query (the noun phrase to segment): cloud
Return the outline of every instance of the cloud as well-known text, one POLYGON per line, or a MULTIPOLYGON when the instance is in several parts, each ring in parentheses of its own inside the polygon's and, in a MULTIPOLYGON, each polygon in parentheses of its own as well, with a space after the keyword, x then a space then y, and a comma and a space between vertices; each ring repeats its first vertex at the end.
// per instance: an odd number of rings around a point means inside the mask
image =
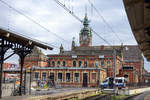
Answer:
MULTIPOLYGON (((34 38, 47 43, 52 44, 58 47, 53 49, 55 50, 51 51, 45 51, 43 50, 46 54, 51 53, 58 53, 59 51, 59 47, 62 43, 66 50, 70 50, 71 46, 72 37, 75 37, 76 41, 76 44, 79 45, 79 33, 83 25, 79 22, 62 8, 52 0, 19 0, 5 0, 5 2, 6 2, 24 14, 28 16, 49 30, 50 32, 46 30, 35 24, 21 15, 12 10, 5 5, 0 2, 0 7, 1 11, 0 18, 1 21, 0 26, 8 28, 15 31, 19 33, 21 33, 29 37, 34 38), (61 38, 58 38, 55 34, 59 35, 61 38), (62 38, 66 40, 67 40, 67 42, 61 39, 62 38)), ((123 41, 124 44, 137 44, 131 30, 126 14, 122 0, 91 0, 96 7, 100 12, 101 14, 117 34, 119 38, 123 41)), ((67 7, 71 9, 73 9, 73 11, 79 18, 83 19, 84 16, 86 11, 85 9, 87 6, 87 11, 89 19, 91 20, 90 27, 95 30, 98 34, 104 38, 112 44, 121 44, 120 42, 115 35, 108 27, 103 21, 101 17, 93 10, 95 9, 91 9, 91 5, 88 2, 88 0, 71 0, 74 2, 70 2, 66 0, 65 5, 67 7)), ((93 33, 93 45, 101 45, 106 44, 104 41, 99 38, 93 33)), ((17 61, 16 56, 13 56, 9 61, 17 61)), ((149 63, 145 63, 145 66, 149 66, 149 63)), ((64 3, 65 0, 59 0, 64 3)))

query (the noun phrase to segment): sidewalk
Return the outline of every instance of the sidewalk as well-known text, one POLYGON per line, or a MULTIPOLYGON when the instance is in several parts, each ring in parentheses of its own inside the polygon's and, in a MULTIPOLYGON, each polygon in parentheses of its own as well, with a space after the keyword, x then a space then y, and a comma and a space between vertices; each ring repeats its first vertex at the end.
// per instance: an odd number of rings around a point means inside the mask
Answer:
MULTIPOLYGON (((42 99, 46 98, 44 99, 49 98, 62 98, 66 96, 76 96, 78 94, 86 94, 87 90, 88 92, 91 91, 95 91, 98 89, 94 88, 64 88, 60 89, 56 89, 48 91, 46 91, 45 92, 48 92, 51 94, 43 95, 30 95, 16 96, 4 97, 1 99, 0 100, 32 100, 42 99)), ((40 92, 44 92, 45 91, 43 91, 40 92)))
POLYGON ((25 95, 23 96, 14 96, 4 97, 1 99, 0 100, 24 100, 33 96, 25 95))

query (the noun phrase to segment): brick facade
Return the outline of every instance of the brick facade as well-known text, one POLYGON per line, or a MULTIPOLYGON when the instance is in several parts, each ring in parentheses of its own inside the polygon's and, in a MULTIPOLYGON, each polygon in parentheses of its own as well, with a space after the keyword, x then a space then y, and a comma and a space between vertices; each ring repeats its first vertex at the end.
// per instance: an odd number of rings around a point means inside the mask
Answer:
POLYGON ((97 83, 101 82, 107 77, 112 77, 114 72, 113 71, 113 52, 115 47, 116 53, 116 76, 126 76, 126 77, 129 81, 127 82, 132 83, 142 82, 143 68, 144 67, 143 58, 140 50, 137 45, 128 45, 122 46, 124 45, 112 46, 103 46, 105 45, 99 46, 92 46, 92 34, 91 30, 88 25, 89 25, 89 20, 88 22, 87 14, 84 19, 83 26, 84 26, 81 30, 79 34, 79 40, 80 46, 76 46, 75 42, 73 37, 71 50, 69 51, 65 51, 62 44, 60 47, 60 51, 59 54, 50 54, 46 56, 39 50, 35 49, 33 53, 32 54, 27 56, 25 60, 25 68, 30 68, 35 65, 35 72, 38 72, 39 74, 35 73, 37 74, 35 76, 39 75, 40 80, 44 79, 45 75, 47 80, 50 73, 54 72, 54 80, 53 80, 55 84, 59 81, 58 76, 63 78, 62 79, 61 85, 66 86, 70 85, 75 86, 83 86, 84 81, 87 81, 88 85, 86 86, 97 86, 97 83), (77 83, 72 80, 74 80, 74 76, 79 76, 81 81, 77 83), (83 80, 83 76, 87 76, 87 80, 83 80), (65 77, 67 72, 67 82, 65 77), (97 69, 101 70, 99 71, 101 72, 97 72, 97 69), (78 74, 74 74, 75 72, 80 73, 78 74), (70 81, 68 82, 67 83, 69 77, 70 81), (59 75, 57 74, 60 73, 59 75), (83 74, 86 73, 88 74, 83 74))
POLYGON ((28 69, 29 67, 29 69, 33 66, 37 66, 44 67, 48 66, 48 58, 43 54, 41 50, 39 50, 36 46, 32 51, 32 53, 31 54, 26 56, 24 62, 24 68, 28 69))
MULTIPOLYGON (((100 70, 99 79, 98 78, 98 70, 96 69, 82 69, 68 68, 70 69, 59 68, 55 69, 54 67, 54 69, 48 68, 37 68, 36 70, 35 68, 34 74, 35 76, 35 73, 40 73, 38 74, 39 80, 43 80, 42 72, 43 74, 45 71, 46 75, 46 81, 49 82, 47 81, 52 81, 51 77, 50 79, 50 74, 53 73, 54 75, 54 85, 60 85, 64 87, 72 86, 75 87, 80 87, 84 86, 83 83, 83 74, 86 73, 87 73, 87 86, 85 87, 96 87, 98 82, 97 80, 100 80, 103 81, 106 77, 106 71, 101 69, 100 70), (62 80, 59 80, 58 75, 60 73, 62 73, 62 80), (70 75, 70 77, 68 81, 66 78, 66 74, 69 73, 70 75), (79 76, 77 79, 75 76, 75 74, 78 74, 79 76)), ((35 81, 38 79, 34 79, 35 81)))

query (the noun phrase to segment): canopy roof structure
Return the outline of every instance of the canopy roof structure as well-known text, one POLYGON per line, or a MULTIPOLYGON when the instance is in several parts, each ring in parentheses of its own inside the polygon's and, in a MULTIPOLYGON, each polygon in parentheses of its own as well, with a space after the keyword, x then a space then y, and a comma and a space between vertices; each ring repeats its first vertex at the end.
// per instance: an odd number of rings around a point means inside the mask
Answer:
POLYGON ((33 48, 35 46, 45 49, 47 49, 52 50, 53 48, 48 44, 35 39, 33 39, 22 34, 12 31, 9 30, 4 28, 0 27, 0 36, 2 36, 6 38, 8 40, 14 43, 19 43, 23 45, 31 44, 30 45, 30 47, 33 48))
MULTIPOLYGON (((0 27, 0 98, 2 98, 2 87, 3 65, 4 61, 12 56, 12 55, 17 54, 20 58, 20 78, 21 76, 20 81, 19 93, 20 97, 22 95, 23 79, 23 73, 24 59, 27 55, 31 53, 33 48, 36 46, 41 48, 46 49, 52 50, 53 48, 49 45, 45 43, 39 41, 26 36, 18 33, 16 32, 11 31, 7 29, 3 28, 0 27), (14 52, 5 58, 5 56, 4 56, 8 49, 10 49, 10 47, 13 51, 14 52)), ((24 94, 26 94, 25 88, 24 90, 24 94)))
POLYGON ((132 29, 132 31, 139 46, 139 47, 149 62, 150 60, 150 0, 123 0, 124 2, 125 7, 129 22, 132 29))

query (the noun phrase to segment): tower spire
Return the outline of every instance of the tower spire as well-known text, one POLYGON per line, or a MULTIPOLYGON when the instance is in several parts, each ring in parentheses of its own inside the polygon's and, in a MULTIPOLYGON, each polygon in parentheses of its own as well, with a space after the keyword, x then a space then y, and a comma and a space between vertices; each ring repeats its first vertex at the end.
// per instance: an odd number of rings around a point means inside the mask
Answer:
POLYGON ((81 29, 80 34, 80 38, 79 36, 80 42, 80 46, 92 46, 92 35, 91 28, 89 26, 89 22, 88 17, 86 12, 85 15, 83 22, 83 26, 85 26, 81 29))
POLYGON ((83 23, 84 27, 87 26, 88 28, 89 23, 88 16, 87 18, 87 13, 85 13, 85 15, 83 23))
POLYGON ((62 44, 61 43, 60 50, 60 54, 63 54, 64 49, 62 44))
POLYGON ((72 42, 72 47, 71 47, 73 51, 75 47, 75 37, 73 37, 72 42))

